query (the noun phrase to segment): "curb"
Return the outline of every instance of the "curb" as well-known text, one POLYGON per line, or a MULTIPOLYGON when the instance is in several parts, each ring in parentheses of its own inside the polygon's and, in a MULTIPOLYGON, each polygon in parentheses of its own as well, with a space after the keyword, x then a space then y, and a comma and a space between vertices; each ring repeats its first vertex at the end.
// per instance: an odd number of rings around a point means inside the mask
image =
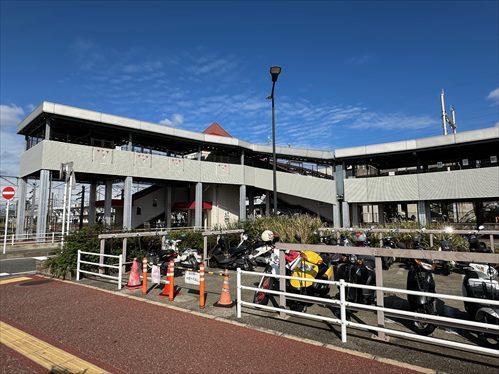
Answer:
POLYGON ((44 278, 48 278, 59 282, 66 283, 91 289, 106 293, 147 303, 158 306, 208 319, 214 320, 233 325, 289 339, 316 346, 320 346, 324 348, 343 353, 399 367, 403 369, 412 370, 420 373, 431 374, 442 374, 443 372, 415 365, 402 362, 396 360, 378 356, 337 346, 332 344, 319 342, 314 340, 308 339, 266 328, 255 326, 245 323, 239 322, 216 316, 162 303, 158 301, 150 300, 134 295, 130 295, 115 291, 106 290, 95 286, 83 284, 72 281, 54 278, 44 275, 36 275, 44 278))

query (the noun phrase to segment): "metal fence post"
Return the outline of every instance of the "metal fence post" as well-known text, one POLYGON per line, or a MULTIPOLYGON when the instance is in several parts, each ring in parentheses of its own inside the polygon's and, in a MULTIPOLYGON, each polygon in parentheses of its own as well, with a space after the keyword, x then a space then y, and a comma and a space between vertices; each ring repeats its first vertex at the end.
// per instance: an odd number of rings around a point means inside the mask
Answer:
MULTIPOLYGON (((279 251, 279 275, 281 276, 286 275, 286 263, 285 258, 284 251, 280 250, 279 251)), ((282 293, 286 291, 286 279, 281 277, 280 279, 279 277, 279 289, 282 293)), ((280 308, 285 309, 286 307, 286 299, 285 295, 281 294, 280 296, 279 294, 279 304, 280 308)), ((284 312, 280 312, 279 314, 280 318, 284 318, 286 317, 286 313, 284 312)))
POLYGON ((430 243, 430 248, 433 247, 434 239, 433 241, 434 237, 433 239, 433 233, 430 233, 429 237, 430 243))
POLYGON ((100 248, 99 265, 100 263, 99 272, 100 274, 104 274, 105 270, 103 266, 101 265, 104 265, 104 258, 103 254, 105 253, 105 239, 101 239, 100 244, 100 248))
POLYGON ((12 234, 11 241, 11 245, 14 245, 15 238, 15 234, 12 234))
POLYGON ((495 247, 494 238, 494 234, 490 234, 490 246, 493 254, 494 252, 495 254, 495 247))
POLYGON ((341 339, 343 343, 347 342, 346 317, 345 292, 345 283, 344 279, 340 279, 340 307, 341 329, 341 339))
POLYGON ((120 256, 118 257, 119 261, 118 278, 118 290, 121 290, 122 286, 122 280, 123 264, 123 260, 122 256, 120 256))
POLYGON ((77 269, 76 280, 79 281, 80 279, 80 264, 81 252, 82 251, 78 250, 77 259, 77 269))
POLYGON ((241 318, 241 269, 239 268, 237 268, 237 311, 237 318, 241 318))
MULTIPOLYGON (((382 258, 379 256, 375 256, 375 267, 376 287, 383 287, 382 261, 382 258)), ((384 290, 376 290, 376 305, 379 307, 384 307, 384 290)), ((377 314, 377 323, 378 327, 385 328, 384 315, 384 311, 378 309, 377 314)), ((377 334, 377 339, 388 341, 388 338, 384 332, 380 331, 377 334)))
POLYGON ((51 242, 54 243, 55 239, 55 232, 52 232, 52 237, 51 242))
POLYGON ((127 252, 127 238, 123 238, 122 249, 122 253, 123 263, 122 268, 122 270, 124 274, 126 270, 125 267, 127 252))
POLYGON ((203 260, 205 264, 205 266, 207 266, 208 248, 208 238, 205 234, 203 237, 203 260))

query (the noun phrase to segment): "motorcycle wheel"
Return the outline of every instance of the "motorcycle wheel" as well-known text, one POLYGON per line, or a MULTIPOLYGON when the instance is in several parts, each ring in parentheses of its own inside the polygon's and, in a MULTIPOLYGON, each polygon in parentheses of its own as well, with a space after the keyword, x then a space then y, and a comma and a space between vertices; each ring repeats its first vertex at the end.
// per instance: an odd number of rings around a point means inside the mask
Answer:
POLYGON ((288 299, 287 304, 290 310, 300 312, 305 312, 307 306, 301 302, 300 302, 293 300, 289 300, 288 299))
MULTIPOLYGON (((427 336, 431 334, 436 329, 436 325, 429 323, 425 322, 413 321, 413 328, 416 332, 417 334, 427 336)), ((435 314, 435 308, 434 303, 432 303, 428 305, 421 305, 417 307, 415 311, 416 313, 427 314, 435 314)))
MULTIPOLYGON (((499 348, 499 336, 494 334, 481 332, 478 336, 479 340, 479 345, 490 348, 497 349, 499 348)), ((487 317, 485 313, 482 313, 477 319, 478 322, 493 324, 494 324, 494 321, 487 317)), ((496 319, 495 323, 499 322, 496 319)))
MULTIPOLYGON (((267 305, 269 300, 269 294, 265 292, 260 291, 256 291, 253 298, 253 303, 261 305, 267 305)), ((259 288, 266 289, 272 289, 272 278, 270 277, 264 277, 259 288)))

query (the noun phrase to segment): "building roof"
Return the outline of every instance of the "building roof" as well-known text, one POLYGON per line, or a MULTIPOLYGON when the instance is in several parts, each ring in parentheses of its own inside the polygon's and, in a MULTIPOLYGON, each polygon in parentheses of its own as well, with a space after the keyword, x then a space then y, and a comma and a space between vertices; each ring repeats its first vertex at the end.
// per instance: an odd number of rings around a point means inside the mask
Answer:
POLYGON ((205 134, 214 135, 219 136, 232 138, 232 136, 219 124, 215 122, 208 127, 202 132, 205 134))
MULTIPOLYGON (((272 149, 270 145, 253 144, 230 136, 222 127, 218 125, 225 135, 217 129, 218 133, 214 134, 205 132, 201 133, 108 114, 44 101, 31 112, 18 126, 18 134, 27 134, 31 125, 44 114, 51 114, 76 119, 107 126, 111 126, 163 135, 173 136, 182 139, 186 139, 203 143, 224 146, 234 146, 260 153, 272 154, 272 149)), ((359 157, 378 154, 402 152, 442 147, 460 144, 494 140, 499 139, 499 126, 487 128, 460 132, 456 134, 443 135, 424 138, 354 147, 324 150, 276 146, 276 154, 284 156, 329 161, 338 158, 359 157)))

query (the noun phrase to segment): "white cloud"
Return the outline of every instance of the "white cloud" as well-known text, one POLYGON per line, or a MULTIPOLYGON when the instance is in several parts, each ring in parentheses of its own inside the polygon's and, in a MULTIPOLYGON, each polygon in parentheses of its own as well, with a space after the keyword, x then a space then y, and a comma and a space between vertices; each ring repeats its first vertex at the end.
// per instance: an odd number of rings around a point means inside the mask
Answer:
POLYGON ((495 88, 497 89, 492 90, 486 98, 494 102, 495 105, 499 105, 499 88, 495 88))
POLYGON ((0 107, 0 174, 17 176, 19 169, 19 158, 24 146, 24 141, 23 137, 16 134, 16 125, 23 119, 25 112, 23 108, 14 104, 6 105, 2 104, 0 107))
POLYGON ((174 127, 179 126, 184 122, 184 118, 183 115, 176 113, 172 115, 171 118, 165 118, 158 122, 160 123, 160 124, 174 127))
POLYGON ((425 115, 413 116, 400 113, 387 113, 389 114, 370 112, 366 112, 359 115, 359 117, 348 127, 356 129, 370 129, 393 130, 417 130, 438 125, 438 119, 425 115))
POLYGON ((18 124, 22 119, 25 114, 23 108, 20 107, 14 104, 6 105, 2 104, 0 107, 0 119, 1 127, 3 128, 7 126, 14 126, 18 124))

